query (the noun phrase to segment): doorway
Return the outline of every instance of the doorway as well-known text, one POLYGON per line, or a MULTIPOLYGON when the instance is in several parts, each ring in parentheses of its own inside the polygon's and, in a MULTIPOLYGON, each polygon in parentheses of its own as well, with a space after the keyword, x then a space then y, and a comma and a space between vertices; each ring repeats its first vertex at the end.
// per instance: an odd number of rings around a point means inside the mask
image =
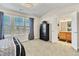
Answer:
POLYGON ((58 40, 64 42, 68 43, 72 43, 72 31, 71 33, 72 29, 72 26, 71 28, 72 21, 70 17, 60 17, 58 26, 59 28, 58 36, 58 40))

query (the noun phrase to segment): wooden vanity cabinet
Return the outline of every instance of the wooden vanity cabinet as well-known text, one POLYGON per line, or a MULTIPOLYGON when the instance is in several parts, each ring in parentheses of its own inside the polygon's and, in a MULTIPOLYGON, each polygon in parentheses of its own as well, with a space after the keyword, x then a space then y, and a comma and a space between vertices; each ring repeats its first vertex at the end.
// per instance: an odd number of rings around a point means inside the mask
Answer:
POLYGON ((71 42, 71 32, 59 32, 58 35, 59 40, 64 41, 71 42))

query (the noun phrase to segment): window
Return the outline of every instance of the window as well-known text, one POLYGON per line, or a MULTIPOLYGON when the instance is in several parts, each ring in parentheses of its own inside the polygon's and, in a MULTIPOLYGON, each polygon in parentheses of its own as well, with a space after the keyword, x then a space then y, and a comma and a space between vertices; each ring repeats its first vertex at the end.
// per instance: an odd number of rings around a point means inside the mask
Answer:
POLYGON ((14 16, 16 17, 12 16, 4 15, 3 24, 3 28, 4 34, 12 34, 10 33, 19 34, 24 34, 29 33, 29 32, 30 26, 29 28, 30 23, 29 18, 25 18, 18 16, 14 16))
POLYGON ((26 33, 29 33, 30 29, 30 22, 29 18, 25 18, 24 21, 25 29, 26 33))
POLYGON ((10 16, 4 15, 3 24, 3 26, 4 34, 11 34, 11 23, 10 16))
POLYGON ((18 17, 13 18, 15 19, 14 24, 15 22, 15 33, 18 34, 27 34, 25 33, 29 32, 29 28, 30 22, 28 18, 25 18, 17 16, 18 17))
POLYGON ((30 26, 30 20, 28 19, 24 19, 24 22, 25 26, 28 26, 26 27, 30 26))
POLYGON ((24 27, 24 22, 23 17, 15 16, 14 19, 15 29, 15 33, 18 34, 23 34, 24 32, 23 33, 24 27))
POLYGON ((15 25, 18 26, 24 26, 24 21, 22 17, 15 17, 15 25))

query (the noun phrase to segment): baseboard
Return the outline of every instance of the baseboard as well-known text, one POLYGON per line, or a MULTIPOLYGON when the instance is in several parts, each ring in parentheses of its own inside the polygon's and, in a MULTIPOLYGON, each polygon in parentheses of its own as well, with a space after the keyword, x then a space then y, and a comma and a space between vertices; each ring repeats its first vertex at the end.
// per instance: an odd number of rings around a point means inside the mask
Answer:
POLYGON ((38 40, 40 38, 35 38, 33 39, 38 40))
POLYGON ((79 51, 79 48, 74 48, 72 45, 72 47, 75 51, 79 51))

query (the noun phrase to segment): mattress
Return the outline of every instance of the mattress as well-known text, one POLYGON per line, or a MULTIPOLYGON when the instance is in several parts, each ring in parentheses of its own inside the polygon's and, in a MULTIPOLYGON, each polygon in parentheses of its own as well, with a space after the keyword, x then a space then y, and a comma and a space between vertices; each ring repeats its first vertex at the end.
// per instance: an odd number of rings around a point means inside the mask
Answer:
POLYGON ((6 39, 0 40, 0 56, 25 56, 25 50, 23 46, 19 40, 14 37, 13 38, 11 37, 12 38, 8 38, 6 39))

